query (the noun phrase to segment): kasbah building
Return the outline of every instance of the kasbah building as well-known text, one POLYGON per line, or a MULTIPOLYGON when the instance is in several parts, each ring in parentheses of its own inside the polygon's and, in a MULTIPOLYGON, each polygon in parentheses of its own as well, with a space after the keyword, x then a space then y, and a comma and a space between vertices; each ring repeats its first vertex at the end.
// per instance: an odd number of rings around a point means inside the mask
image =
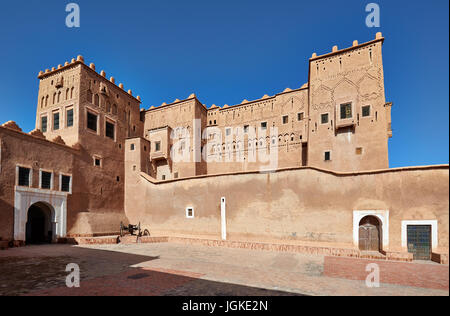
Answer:
POLYGON ((361 44, 354 40, 352 47, 339 50, 335 45, 331 52, 319 56, 315 52, 309 60, 308 80, 303 86, 232 106, 206 106, 193 94, 186 99, 141 110, 141 99, 102 71, 98 74, 94 64, 87 65, 82 56, 51 69, 40 72, 35 129, 29 133, 24 132, 12 120, 0 126, 0 246, 20 246, 34 242, 65 242, 82 238, 117 235, 121 223, 140 224, 154 237, 162 237, 219 246, 234 243, 237 247, 295 249, 301 252, 358 257, 377 257, 407 261, 421 258, 448 264, 449 220, 449 165, 438 165, 389 169, 388 140, 392 137, 391 104, 385 98, 382 52, 383 36, 378 32, 374 40, 361 44))

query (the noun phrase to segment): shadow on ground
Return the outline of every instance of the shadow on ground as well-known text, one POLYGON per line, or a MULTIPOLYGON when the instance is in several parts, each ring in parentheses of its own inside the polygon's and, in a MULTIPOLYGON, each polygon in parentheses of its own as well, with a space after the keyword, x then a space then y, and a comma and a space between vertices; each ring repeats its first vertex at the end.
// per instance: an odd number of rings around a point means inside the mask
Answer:
POLYGON ((32 295, 37 296, 149 296, 153 295, 162 296, 290 296, 299 294, 253 287, 229 283, 212 281, 201 279, 202 274, 171 270, 146 268, 135 268, 131 266, 154 260, 159 260, 159 256, 146 256, 112 251, 74 247, 66 248, 66 255, 62 256, 57 244, 48 246, 33 246, 23 251, 12 252, 12 257, 4 253, 0 255, 0 296, 32 295), (81 276, 80 288, 66 288, 66 278, 70 272, 65 272, 66 266, 71 263, 79 264, 81 276))

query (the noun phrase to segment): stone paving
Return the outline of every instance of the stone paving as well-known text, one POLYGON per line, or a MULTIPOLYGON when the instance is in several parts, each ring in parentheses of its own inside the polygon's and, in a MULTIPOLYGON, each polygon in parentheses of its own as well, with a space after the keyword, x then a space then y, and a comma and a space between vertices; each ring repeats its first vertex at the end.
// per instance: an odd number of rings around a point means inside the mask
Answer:
POLYGON ((449 290, 449 269, 448 265, 443 265, 428 261, 417 261, 409 263, 381 260, 360 259, 336 257, 325 257, 324 270, 324 275, 331 277, 343 278, 355 280, 366 280, 368 273, 366 270, 369 264, 376 264, 377 269, 379 269, 380 283, 386 283, 406 285, 416 287, 445 290, 449 290))
POLYGON ((383 284, 378 288, 367 288, 364 281, 328 277, 323 274, 325 257, 281 252, 223 248, 166 243, 157 244, 101 245, 82 246, 56 245, 31 246, 0 251, 0 295, 174 295, 213 296, 232 295, 245 296, 308 295, 404 295, 449 296, 449 290, 423 288, 393 284, 383 284), (65 270, 68 263, 76 263, 80 266, 81 276, 81 287, 69 289, 65 285, 65 279, 68 274, 65 270))

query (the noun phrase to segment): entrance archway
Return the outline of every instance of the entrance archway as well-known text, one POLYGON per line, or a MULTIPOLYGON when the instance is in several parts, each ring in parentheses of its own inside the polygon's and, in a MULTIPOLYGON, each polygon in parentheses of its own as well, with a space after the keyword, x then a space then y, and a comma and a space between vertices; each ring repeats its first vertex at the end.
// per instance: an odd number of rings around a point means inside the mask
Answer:
POLYGON ((26 244, 36 244, 51 243, 53 239, 54 231, 54 227, 53 222, 54 212, 52 208, 47 204, 42 202, 38 202, 30 206, 27 213, 26 234, 26 244))
POLYGON ((27 230, 28 214, 31 206, 35 205, 44 211, 48 216, 50 210, 51 215, 50 220, 46 218, 46 223, 51 223, 51 229, 46 232, 48 235, 48 231, 52 231, 53 242, 56 242, 60 238, 66 237, 67 227, 67 198, 70 193, 16 186, 15 190, 14 207, 14 241, 26 243, 27 237, 27 230))
POLYGON ((377 217, 373 216, 367 216, 362 218, 359 224, 359 249, 362 251, 374 251, 379 252, 382 248, 381 240, 382 232, 382 226, 380 222, 377 217))

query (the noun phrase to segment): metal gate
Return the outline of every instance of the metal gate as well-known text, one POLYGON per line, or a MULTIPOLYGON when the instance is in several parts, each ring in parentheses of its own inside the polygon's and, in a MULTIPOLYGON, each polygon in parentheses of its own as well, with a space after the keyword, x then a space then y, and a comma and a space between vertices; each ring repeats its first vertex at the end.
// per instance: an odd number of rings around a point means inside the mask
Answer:
POLYGON ((359 249, 362 251, 379 251, 380 249, 379 244, 380 246, 379 235, 379 231, 377 226, 368 223, 363 225, 359 227, 359 249))
POLYGON ((407 225, 407 236, 408 252, 413 253, 413 260, 431 260, 431 252, 432 248, 431 241, 431 225, 407 225))

